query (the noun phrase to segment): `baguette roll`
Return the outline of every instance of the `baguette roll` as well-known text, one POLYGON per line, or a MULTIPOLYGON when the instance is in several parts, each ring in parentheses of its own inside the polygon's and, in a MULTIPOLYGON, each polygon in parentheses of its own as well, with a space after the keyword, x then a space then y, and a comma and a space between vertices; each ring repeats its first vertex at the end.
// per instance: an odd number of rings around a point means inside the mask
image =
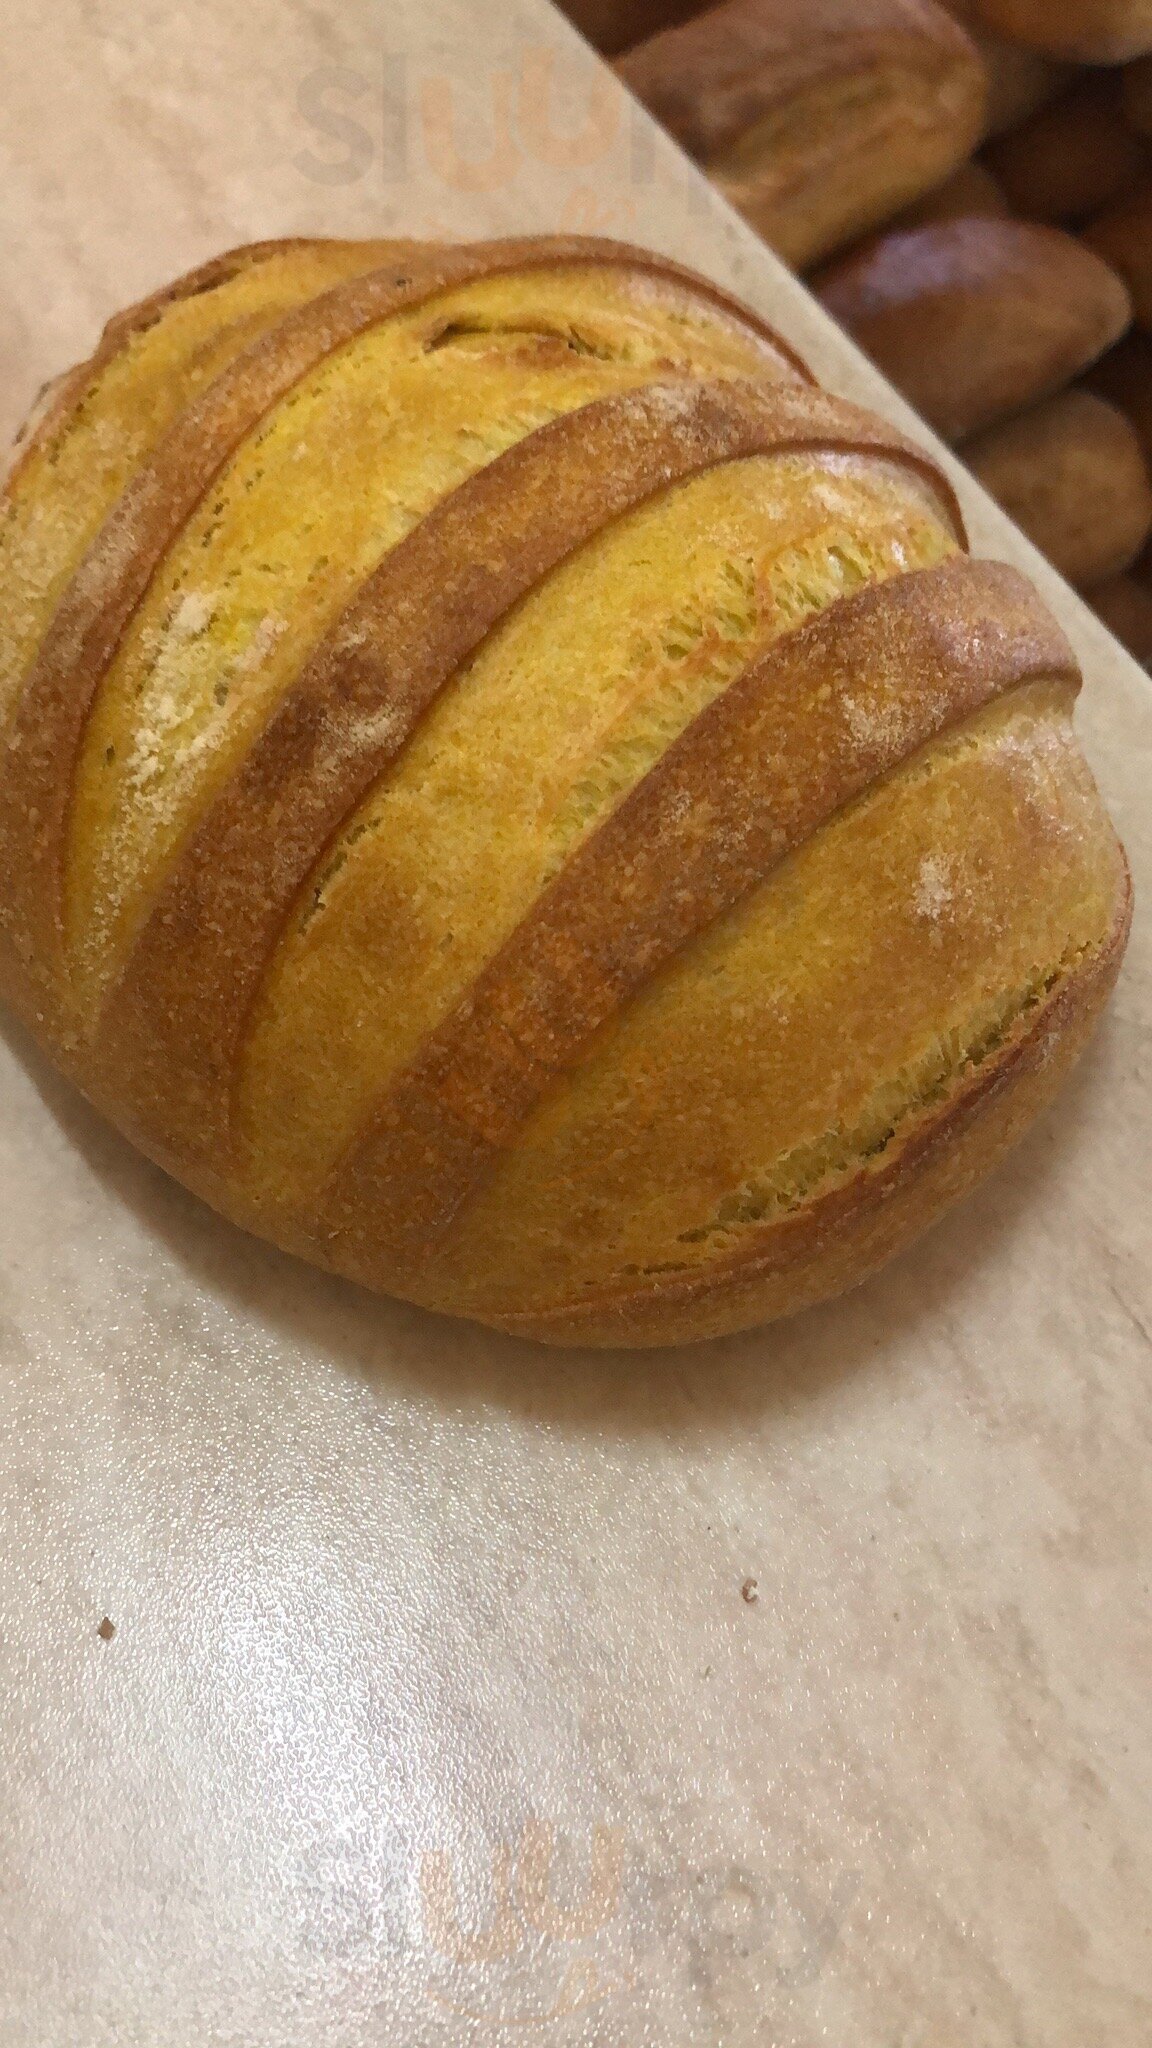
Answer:
POLYGON ((1060 389, 1115 342, 1128 326, 1132 308, 1124 285, 1111 268, 1070 236, 1050 228, 1007 220, 962 219, 883 236, 815 275, 812 285, 828 310, 943 437, 956 442, 1060 389))
POLYGON ((1118 969, 1129 919, 1128 871, 1069 722, 1078 680, 1072 650, 1021 576, 968 558, 955 497, 930 458, 889 425, 818 390, 784 343, 723 293, 658 257, 587 238, 485 244, 280 244, 240 252, 121 319, 41 415, 9 480, 0 532, 0 984, 38 1040, 149 1155, 237 1223, 364 1284, 550 1342, 647 1344, 717 1334, 796 1308, 860 1280, 969 1188, 1047 1101, 1089 1034, 1118 969))
POLYGON ((1147 459, 1152 463, 1152 337, 1134 330, 1095 364, 1084 379, 1089 387, 1121 409, 1130 419, 1140 438, 1147 459))
POLYGON ((1085 589, 1123 572, 1137 559, 1152 528, 1152 485, 1139 437, 1124 414, 1094 393, 1075 388, 1046 401, 1026 413, 975 438, 961 453, 982 483, 1035 544, 1071 583, 1085 589))
POLYGON ((970 39, 929 0, 758 0, 731 0, 633 50, 618 65, 619 74, 785 260, 802 269, 887 219, 903 205, 939 184, 971 152, 983 129, 987 85, 970 39))
POLYGON ((1146 330, 1152 333, 1152 182, 1151 178, 1135 192, 1092 224, 1084 236, 1090 247, 1111 264, 1123 278, 1131 294, 1137 319, 1146 330))
POLYGON ((1139 663, 1152 668, 1152 588, 1129 574, 1121 574, 1097 586, 1087 593, 1089 603, 1114 636, 1139 663))
POLYGON ((1052 223, 1079 224, 1120 199, 1137 184, 1148 167, 1148 154, 1140 138, 1125 122, 1119 83, 1111 74, 1089 75, 1066 94, 1031 117, 1019 129, 988 146, 987 160, 1014 211, 1025 217, 1052 223))
POLYGON ((1113 65, 1152 51, 1152 0, 975 0, 981 17, 991 29, 1008 39, 1074 63, 1113 65))

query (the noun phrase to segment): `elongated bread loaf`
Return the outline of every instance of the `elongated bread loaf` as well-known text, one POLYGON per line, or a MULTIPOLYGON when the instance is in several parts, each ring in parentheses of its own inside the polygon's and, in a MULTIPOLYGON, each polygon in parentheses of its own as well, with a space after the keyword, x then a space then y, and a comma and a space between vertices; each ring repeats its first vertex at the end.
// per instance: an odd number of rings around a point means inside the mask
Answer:
POLYGON ((736 1329, 849 1286, 917 1234, 985 1170, 1049 1097, 1087 1035, 1117 971, 1129 917, 1126 864, 1071 731, 1078 672, 1064 637, 1016 572, 968 560, 954 495, 930 460, 891 426, 824 393, 757 317, 672 263, 606 242, 538 239, 477 245, 286 243, 237 252, 113 323, 95 356, 56 390, 9 483, 0 531, 0 982, 56 1061, 157 1161, 239 1223, 367 1285, 553 1342, 649 1344, 736 1329))
POLYGON ((1052 223, 1080 223, 1124 197, 1139 181, 1149 164, 1148 151, 1125 119, 1119 82, 1112 73, 1088 74, 1073 89, 1043 108, 1013 132, 990 145, 986 156, 1014 211, 1025 217, 1052 223))
POLYGON ((777 252, 798 268, 809 265, 888 218, 905 204, 940 183, 972 151, 983 129, 987 87, 983 70, 969 38, 930 0, 729 0, 701 16, 634 49, 617 65, 623 80, 695 157, 777 252))
POLYGON ((1124 333, 1132 313, 1127 290, 1113 270, 1070 236, 1051 228, 1008 220, 968 218, 885 235, 818 273, 812 284, 827 308, 934 427, 948 440, 959 440, 1063 387, 1124 333))
POLYGON ((1140 553, 1152 527, 1152 490, 1146 461, 1136 431, 1124 414, 1093 392, 1074 388, 977 437, 962 449, 964 459, 1005 510, 1070 582, 1085 588, 1126 570, 1140 553))
POLYGON ((990 28, 1009 39, 1076 63, 1118 64, 1152 50, 1152 0, 975 0, 980 15, 990 28))
POLYGON ((1131 294, 1137 319, 1146 330, 1152 333, 1152 182, 1152 177, 1133 193, 1095 221, 1085 233, 1090 246, 1115 268, 1123 278, 1131 294))

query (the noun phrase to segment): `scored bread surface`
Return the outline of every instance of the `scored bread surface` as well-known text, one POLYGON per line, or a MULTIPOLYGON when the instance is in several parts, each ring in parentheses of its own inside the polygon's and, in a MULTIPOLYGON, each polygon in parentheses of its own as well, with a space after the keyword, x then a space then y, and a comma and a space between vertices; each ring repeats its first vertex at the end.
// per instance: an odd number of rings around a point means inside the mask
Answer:
POLYGON ((818 390, 791 350, 746 309, 662 258, 585 238, 468 245, 280 243, 233 252, 113 322, 95 356, 51 392, 10 474, 1 523, 0 985, 63 1066, 156 1159, 242 1224, 371 1285, 559 1342, 658 1342, 734 1328, 849 1284, 930 1221, 1012 1140, 1078 1050, 1118 968, 1128 917, 1127 869, 1070 730, 1078 674, 1064 638, 1015 571, 969 561, 950 486, 896 429, 818 390))

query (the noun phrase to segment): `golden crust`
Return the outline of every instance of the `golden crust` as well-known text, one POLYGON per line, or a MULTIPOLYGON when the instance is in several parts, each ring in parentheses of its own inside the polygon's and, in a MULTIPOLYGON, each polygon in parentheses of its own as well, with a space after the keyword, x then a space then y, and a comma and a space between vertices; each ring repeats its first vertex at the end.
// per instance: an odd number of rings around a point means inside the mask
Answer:
MULTIPOLYGON (((6 911, 10 940, 27 967, 35 962, 42 1000, 50 996, 52 973, 60 968, 60 906, 68 796, 77 751, 97 691, 128 623, 157 568, 231 454, 265 414, 313 368, 363 331, 462 282, 511 270, 592 262, 644 269, 685 280, 689 275, 672 262, 620 245, 576 237, 545 237, 457 246, 408 244, 400 276, 392 263, 338 285, 289 314, 230 365, 200 398, 194 399, 119 500, 66 590, 21 695, 8 735, 6 772, 0 784, 0 867, 11 876, 6 911)), ((791 349, 742 307, 738 316, 766 339, 785 364, 808 378, 791 349)), ((732 311, 736 302, 709 286, 704 295, 732 311)), ((116 337, 120 346, 134 323, 116 337)))
POLYGON ((713 922, 832 814, 930 740, 995 696, 1033 677, 1078 676, 1072 651, 1023 578, 1004 566, 959 559, 844 600, 786 637, 702 714, 568 865, 382 1105, 377 1121, 336 1174, 327 1201, 327 1257, 357 1277, 406 1281, 419 1271, 484 1171, 538 1098, 622 1003, 696 933, 713 922))
POLYGON ((1118 976, 1132 922, 1131 885, 1126 866, 1116 921, 1104 944, 1058 982, 997 1054, 959 1082, 947 1102, 916 1123, 877 1165, 862 1164, 849 1179, 794 1213, 763 1226, 739 1251, 688 1274, 656 1276, 647 1283, 483 1318, 509 1333, 555 1345, 632 1348, 697 1341, 786 1316, 859 1284, 916 1240, 987 1174, 1052 1100, 1089 1040, 1118 976))
POLYGON ((70 417, 86 389, 106 365, 175 302, 208 291, 269 254, 304 244, 296 238, 245 245, 222 253, 110 317, 93 354, 46 384, 14 439, 16 456, 5 478, 6 489, 12 489, 31 459, 70 417))
MULTIPOLYGON (((1126 915, 1115 843, 1084 771, 1068 771, 1067 705, 1078 677, 1065 639, 1013 571, 948 555, 965 541, 956 499, 936 466, 893 429, 811 388, 806 370, 756 317, 674 264, 610 243, 551 238, 459 248, 373 243, 315 264, 302 240, 233 252, 111 322, 95 357, 57 393, 23 457, 14 485, 51 535, 52 464, 33 461, 85 411, 100 414, 99 365, 131 383, 134 341, 181 303, 268 258, 287 268, 237 320, 198 390, 187 326, 152 357, 159 401, 127 424, 133 470, 102 470, 78 517, 60 525, 60 562, 19 550, 61 595, 52 621, 42 588, 10 639, 8 687, 40 634, 0 751, 0 984, 63 1067, 144 1149, 228 1214, 325 1266, 555 1342, 651 1342, 738 1326, 848 1284, 923 1224, 1015 1133, 1080 1041, 1120 957, 1126 915), (1043 918, 1020 899, 1021 970, 1036 982, 993 1058, 956 1062, 940 1101, 830 1189, 814 1184, 797 1213, 692 1258, 693 1272, 606 1283, 612 1259, 586 1262, 573 1226, 566 1291, 477 1271, 461 1289, 460 1232, 495 1161, 514 1159, 537 1110, 674 961, 695 973, 694 945, 726 920, 805 840, 838 854, 830 822, 923 757, 1019 685, 1036 685, 1005 745, 1038 751, 1018 790, 1039 821, 1019 846, 1062 846, 1043 918), (503 746, 496 649, 544 615, 561 634, 568 588, 610 625, 602 645, 622 667, 601 684, 594 744, 558 749, 555 785, 516 816, 517 914, 476 928, 429 1008, 414 995, 385 1080, 369 1033, 364 1089, 308 1171, 260 1159, 260 1126, 236 1115, 256 1015, 297 921, 346 914, 316 886, 362 803, 428 772, 427 731, 447 748, 449 803, 469 803, 467 745, 503 746), (277 565, 277 532, 298 514, 283 481, 265 482, 261 526, 242 476, 302 452, 300 383, 319 364, 309 432, 337 436, 332 505, 356 485, 357 439, 339 439, 351 390, 379 404, 373 351, 391 322, 421 367, 417 381, 442 441, 486 426, 475 392, 516 390, 515 411, 465 459, 395 471, 399 515, 378 529, 380 498, 361 514, 380 553, 362 553, 260 690, 246 680, 286 625, 266 616, 235 649, 209 595, 168 565, 211 542, 217 480, 234 457, 236 515, 215 544, 211 576, 229 588, 250 540, 269 583, 236 586, 292 603, 322 538, 277 565), (237 743, 172 811, 172 838, 133 872, 130 917, 98 926, 96 996, 81 991, 73 888, 104 856, 103 833, 140 834, 156 742, 132 753, 144 681, 174 750, 219 746, 223 724, 198 726, 185 706, 213 702, 213 660, 228 661, 229 685, 253 691, 237 743), (516 281, 549 271, 565 309, 588 288, 568 273, 632 277, 645 312, 614 312, 622 355, 536 325, 516 281), (448 349, 402 322, 409 310, 462 291, 448 349), (684 538, 701 504, 713 509, 692 604, 685 598, 684 538), (114 799, 76 796, 82 761, 101 775, 121 744, 114 799), (541 856, 547 799, 564 825, 555 866, 541 856), (592 364, 557 380, 555 351, 574 345, 592 364), (140 612, 140 668, 116 667, 140 612), (474 365, 504 347, 503 368, 486 383, 474 365)), ((948 1031, 956 1038, 986 979, 1007 1000, 1017 970, 991 946, 959 975, 948 1031)), ((326 1014, 289 976, 274 998, 309 1058, 326 1014)), ((549 689, 548 646, 512 674, 515 688, 549 689)), ((738 1088, 737 1035, 717 1048, 714 1074, 738 1088)), ((1011 905, 1014 872, 1000 862, 998 903, 1011 905)), ((561 694, 546 706, 559 742, 567 710, 561 694)), ((706 1180, 690 1151, 669 1170, 706 1180)), ((295 1146, 313 1127, 291 1102, 295 1146)), ((468 918, 467 886, 452 896, 452 917, 468 918)), ((349 530, 318 508, 322 536, 349 530)), ((978 829, 992 845, 996 796, 978 829)))
POLYGON ((683 382, 649 387, 587 406, 528 436, 453 493, 394 550, 331 631, 243 764, 184 849, 142 933, 102 1022, 93 1060, 105 1091, 166 1131, 176 1157, 212 1153, 229 1139, 229 1097, 251 1004, 288 914, 335 830, 402 747, 433 699, 497 621, 559 562, 630 506, 700 469, 759 453, 822 447, 881 453, 923 472, 963 538, 960 508, 932 464, 898 432, 856 408, 813 390, 683 382), (481 557, 468 544, 477 531, 486 535, 481 557))

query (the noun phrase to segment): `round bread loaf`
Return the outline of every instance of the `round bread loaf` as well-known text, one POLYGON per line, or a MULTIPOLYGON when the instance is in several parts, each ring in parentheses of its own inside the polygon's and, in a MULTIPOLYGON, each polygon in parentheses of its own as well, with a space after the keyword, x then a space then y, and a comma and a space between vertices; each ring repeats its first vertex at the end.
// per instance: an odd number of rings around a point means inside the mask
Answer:
POLYGON ((669 261, 605 242, 539 239, 465 246, 285 242, 236 252, 112 323, 96 355, 52 392, 8 484, 0 533, 0 982, 58 1064, 154 1158, 234 1220, 319 1264, 424 1304, 557 1342, 648 1344, 730 1331, 845 1288, 906 1243, 985 1170, 1049 1097, 1089 1032, 1118 968, 1129 917, 1127 867, 1071 730, 1077 671, 1065 639, 1016 572, 967 559, 957 506, 943 474, 893 427, 816 389, 795 356, 753 314, 669 261))

